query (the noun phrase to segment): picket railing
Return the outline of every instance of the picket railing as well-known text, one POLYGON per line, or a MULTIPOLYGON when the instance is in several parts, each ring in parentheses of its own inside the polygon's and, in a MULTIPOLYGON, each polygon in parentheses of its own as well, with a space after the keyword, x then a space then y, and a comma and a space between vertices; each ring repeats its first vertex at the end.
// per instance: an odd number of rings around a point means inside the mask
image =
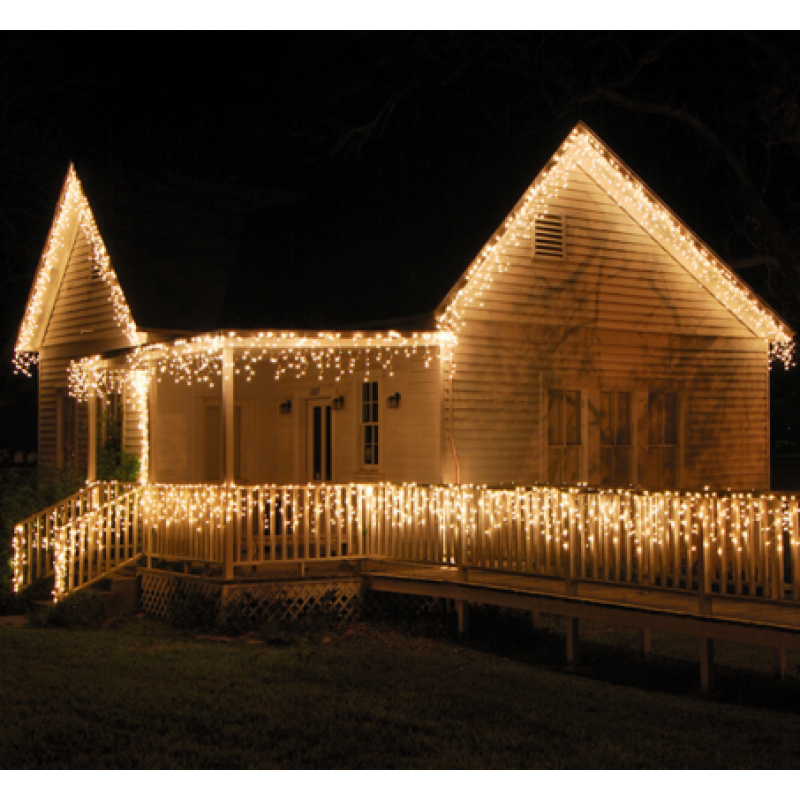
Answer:
POLYGON ((97 503, 81 515, 71 519, 55 530, 54 563, 55 582, 54 595, 56 599, 69 592, 87 585, 141 556, 142 552, 141 527, 139 523, 139 508, 143 487, 129 486, 127 492, 106 492, 104 502, 97 503))
POLYGON ((77 588, 136 555, 218 565, 227 579, 243 568, 282 562, 302 562, 361 557, 383 558, 415 563, 694 591, 702 593, 800 602, 800 532, 796 496, 748 493, 647 492, 566 487, 427 486, 414 484, 314 484, 289 486, 155 485, 128 488, 115 484, 97 484, 18 526, 15 542, 15 586, 20 587, 37 575, 49 552, 55 552, 56 595, 77 588))
POLYGON ((12 538, 13 552, 13 571, 12 582, 13 588, 16 592, 38 580, 54 575, 55 567, 55 555, 59 540, 59 532, 66 526, 120 495, 131 491, 131 485, 113 481, 87 484, 77 492, 17 524, 12 538))

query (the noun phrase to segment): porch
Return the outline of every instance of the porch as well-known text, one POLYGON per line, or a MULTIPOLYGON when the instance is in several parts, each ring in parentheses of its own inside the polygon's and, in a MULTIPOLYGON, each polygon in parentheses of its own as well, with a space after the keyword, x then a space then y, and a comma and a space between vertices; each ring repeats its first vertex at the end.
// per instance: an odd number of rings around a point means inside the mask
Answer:
POLYGON ((800 649, 800 565, 798 501, 794 496, 745 493, 659 493, 567 487, 424 486, 413 484, 200 485, 128 484, 92 483, 68 499, 17 525, 14 541, 14 586, 17 591, 50 573, 55 577, 54 600, 94 584, 121 569, 136 564, 148 588, 181 580, 225 594, 321 579, 362 581, 377 591, 445 598, 454 602, 462 631, 467 632, 469 603, 485 603, 565 616, 572 621, 567 643, 570 660, 577 661, 578 619, 598 619, 641 628, 644 643, 652 628, 682 632, 700 638, 705 687, 709 685, 714 637, 769 646, 776 652, 776 671, 785 672, 785 650, 800 649))

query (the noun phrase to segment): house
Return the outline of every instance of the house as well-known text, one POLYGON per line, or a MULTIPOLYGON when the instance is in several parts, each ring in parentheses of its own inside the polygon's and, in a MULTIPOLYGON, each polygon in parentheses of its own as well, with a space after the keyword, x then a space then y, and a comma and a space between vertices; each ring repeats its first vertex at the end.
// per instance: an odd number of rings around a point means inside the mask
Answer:
MULTIPOLYGON (((139 482, 170 485, 347 483, 488 484, 554 484, 681 489, 769 490, 769 371, 771 360, 791 362, 793 332, 584 125, 578 124, 436 308, 414 318, 331 328, 217 325, 215 300, 222 294, 213 265, 232 256, 203 218, 169 221, 170 202, 151 196, 154 235, 145 238, 132 222, 143 211, 69 168, 20 328, 15 353, 15 368, 30 375, 38 365, 40 463, 84 468, 90 481, 96 477, 98 420, 122 416, 122 447, 140 460, 139 482)), ((242 221, 220 197, 214 224, 231 230, 242 221)), ((302 318, 303 297, 290 298, 302 318)))

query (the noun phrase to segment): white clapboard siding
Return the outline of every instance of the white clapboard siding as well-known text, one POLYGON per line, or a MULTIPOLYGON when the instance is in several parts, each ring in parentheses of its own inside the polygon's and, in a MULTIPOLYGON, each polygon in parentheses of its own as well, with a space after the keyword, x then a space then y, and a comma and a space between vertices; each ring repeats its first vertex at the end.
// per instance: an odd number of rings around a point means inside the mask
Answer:
MULTIPOLYGON (((57 394, 59 389, 66 389, 68 385, 68 367, 71 359, 129 344, 114 317, 109 287, 101 278, 92 276, 92 253, 90 244, 81 230, 77 234, 49 319, 42 322, 46 326, 39 362, 39 461, 46 466, 58 466, 57 394)), ((125 441, 129 445, 138 440, 138 433, 132 438, 132 426, 138 427, 138 420, 126 420, 130 409, 126 407, 125 441)), ((84 448, 87 436, 80 435, 79 441, 84 448)), ((79 415, 85 414, 85 406, 79 405, 79 415)), ((79 458, 85 462, 85 454, 79 452, 79 458)), ((131 446, 132 453, 141 454, 131 446)))
POLYGON ((572 169, 567 187, 548 203, 548 212, 565 218, 566 252, 564 259, 533 257, 530 232, 509 247, 510 236, 499 244, 501 265, 477 304, 465 308, 455 356, 457 367, 453 385, 445 387, 443 479, 490 483, 546 481, 544 463, 543 399, 549 387, 580 388, 588 416, 589 481, 598 476, 599 434, 596 423, 601 390, 634 391, 640 483, 647 454, 647 393, 671 391, 679 393, 683 420, 683 488, 769 489, 767 345, 738 320, 669 255, 580 168, 572 169))

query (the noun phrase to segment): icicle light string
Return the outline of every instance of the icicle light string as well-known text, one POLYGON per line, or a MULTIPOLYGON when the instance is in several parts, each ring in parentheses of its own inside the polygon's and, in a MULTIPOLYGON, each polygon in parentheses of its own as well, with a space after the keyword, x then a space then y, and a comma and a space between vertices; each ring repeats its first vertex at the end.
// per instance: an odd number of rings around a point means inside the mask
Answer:
POLYGON ((139 341, 137 329, 111 263, 110 258, 79 180, 73 166, 70 165, 62 194, 40 263, 15 347, 13 362, 16 372, 30 376, 32 367, 38 362, 38 354, 33 351, 33 341, 40 322, 47 294, 55 274, 55 266, 68 255, 64 250, 69 244, 67 236, 72 224, 73 215, 77 215, 78 226, 90 244, 92 251, 92 265, 109 289, 114 318, 122 331, 132 345, 137 345, 139 341))
POLYGON ((506 218, 501 229, 481 251, 466 272, 463 283, 453 295, 437 321, 439 329, 459 333, 465 322, 465 314, 472 308, 481 308, 496 276, 507 271, 510 265, 507 251, 530 239, 531 225, 548 213, 549 206, 569 184, 570 173, 580 166, 658 242, 688 270, 693 277, 757 335, 770 341, 770 359, 780 361, 787 367, 791 366, 794 346, 791 335, 769 309, 723 264, 716 259, 691 233, 680 226, 675 217, 609 154, 596 139, 579 126, 575 128, 547 167, 541 172, 512 213, 506 218))

